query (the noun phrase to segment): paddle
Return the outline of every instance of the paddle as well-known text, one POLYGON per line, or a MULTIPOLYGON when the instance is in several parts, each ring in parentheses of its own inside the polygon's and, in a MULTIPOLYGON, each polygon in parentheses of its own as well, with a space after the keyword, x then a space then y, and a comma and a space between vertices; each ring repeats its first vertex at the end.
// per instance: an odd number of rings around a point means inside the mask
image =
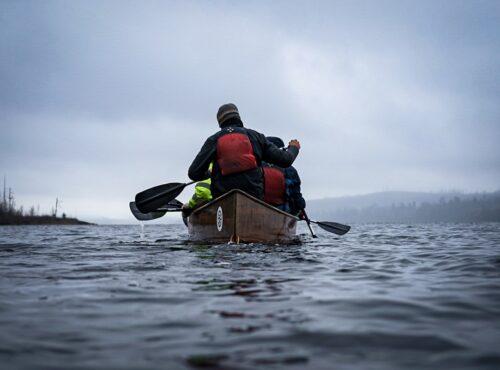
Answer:
POLYGON ((302 213, 304 216, 304 218, 310 231, 313 238, 317 238, 317 237, 314 233, 312 229, 310 224, 311 222, 308 217, 305 211, 305 208, 304 210, 303 208, 302 213))
POLYGON ((148 213, 156 210, 167 203, 171 201, 181 193, 185 187, 196 182, 194 181, 187 183, 170 183, 157 186, 143 191, 137 194, 135 198, 135 203, 138 209, 142 213, 148 213))
POLYGON ((131 211, 135 218, 140 221, 149 221, 158 218, 162 217, 166 212, 167 211, 154 211, 147 213, 142 213, 137 207, 135 202, 130 202, 129 205, 131 211))
POLYGON ((137 207, 135 202, 130 202, 129 205, 131 211, 135 218, 140 221, 147 221, 155 219, 162 217, 165 213, 170 212, 181 212, 182 203, 178 200, 174 199, 163 206, 151 212, 146 213, 142 213, 137 207))
POLYGON ((316 224, 323 229, 329 232, 339 235, 343 235, 347 233, 351 228, 349 225, 345 225, 338 223, 334 222, 322 221, 321 222, 309 220, 312 223, 316 224))

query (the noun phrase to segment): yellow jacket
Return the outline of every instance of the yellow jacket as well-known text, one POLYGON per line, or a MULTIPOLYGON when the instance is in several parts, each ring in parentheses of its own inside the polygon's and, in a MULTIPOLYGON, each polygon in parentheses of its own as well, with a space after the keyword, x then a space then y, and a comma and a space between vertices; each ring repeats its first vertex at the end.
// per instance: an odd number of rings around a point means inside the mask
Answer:
MULTIPOLYGON (((211 188, 211 178, 209 178, 198 182, 195 186, 195 192, 187 204, 187 208, 192 209, 199 207, 204 204, 209 202, 212 198, 211 188)), ((212 169, 212 162, 209 167, 210 173, 212 169)))
POLYGON ((212 200, 212 196, 210 188, 211 182, 211 178, 196 183, 195 188, 195 192, 191 198, 188 203, 188 208, 194 209, 211 200, 212 200))

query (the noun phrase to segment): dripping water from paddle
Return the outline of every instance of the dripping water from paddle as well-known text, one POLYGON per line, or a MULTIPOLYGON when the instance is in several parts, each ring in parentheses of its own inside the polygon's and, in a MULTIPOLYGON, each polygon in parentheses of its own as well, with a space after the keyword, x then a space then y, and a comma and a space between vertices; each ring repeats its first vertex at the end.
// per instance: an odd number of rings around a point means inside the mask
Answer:
POLYGON ((143 221, 139 221, 140 227, 141 229, 140 234, 140 238, 142 242, 144 239, 145 234, 144 229, 144 223, 143 221))

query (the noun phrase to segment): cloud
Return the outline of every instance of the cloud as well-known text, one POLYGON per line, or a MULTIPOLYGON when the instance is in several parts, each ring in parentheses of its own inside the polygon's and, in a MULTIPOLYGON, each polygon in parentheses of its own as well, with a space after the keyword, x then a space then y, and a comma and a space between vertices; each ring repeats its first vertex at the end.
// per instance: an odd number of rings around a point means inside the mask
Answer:
POLYGON ((303 148, 296 162, 303 181, 304 193, 308 199, 383 190, 496 190, 500 181, 500 150, 497 143, 500 131, 500 49, 498 42, 500 7, 496 2, 344 2, 320 1, 308 4, 301 1, 273 2, 142 2, 58 1, 0 3, 0 165, 20 199, 50 199, 60 195, 69 211, 95 217, 128 217, 128 202, 137 191, 161 183, 186 180, 187 169, 206 137, 217 131, 215 114, 219 105, 231 101, 238 105, 246 125, 269 135, 301 139, 303 148))

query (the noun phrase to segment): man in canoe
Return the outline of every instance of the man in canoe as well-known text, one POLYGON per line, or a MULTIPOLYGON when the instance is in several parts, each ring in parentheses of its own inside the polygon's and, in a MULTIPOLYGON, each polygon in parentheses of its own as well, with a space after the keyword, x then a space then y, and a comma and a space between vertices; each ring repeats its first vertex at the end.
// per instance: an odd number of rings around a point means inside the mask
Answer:
POLYGON ((264 135, 256 131, 244 127, 237 108, 235 104, 223 104, 217 112, 217 119, 221 130, 208 138, 189 168, 188 177, 194 181, 200 181, 211 177, 211 195, 215 198, 233 189, 239 189, 259 199, 263 199, 264 191, 262 168, 263 161, 285 168, 291 166, 299 152, 300 144, 298 140, 290 140, 287 150, 281 150, 267 140, 264 135), (213 168, 210 175, 208 171, 209 166, 213 161, 213 168))
MULTIPOLYGON (((301 193, 301 181, 297 171, 293 166, 283 168, 263 162, 264 180, 264 201, 286 212, 302 218, 302 213, 305 208, 306 203, 301 193)), ((284 149, 284 142, 278 137, 267 137, 267 140, 275 145, 280 149, 284 149)))

